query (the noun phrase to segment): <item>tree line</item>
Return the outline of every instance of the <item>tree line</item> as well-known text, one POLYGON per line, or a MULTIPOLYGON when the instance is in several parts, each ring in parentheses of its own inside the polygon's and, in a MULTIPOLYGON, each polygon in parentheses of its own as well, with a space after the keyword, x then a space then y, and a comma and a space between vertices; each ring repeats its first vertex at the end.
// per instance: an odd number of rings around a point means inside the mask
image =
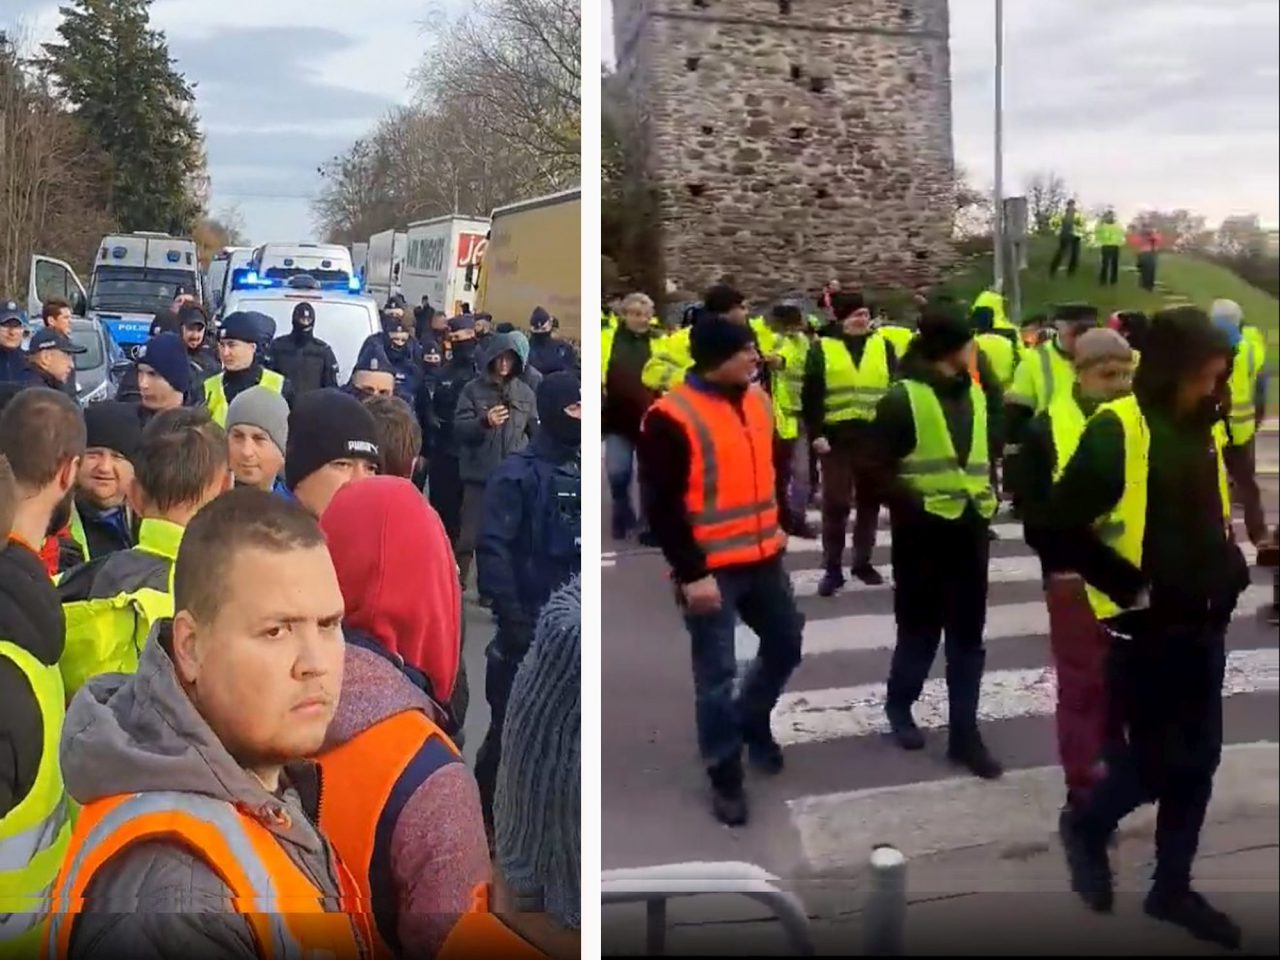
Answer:
POLYGON ((75 0, 63 6, 56 39, 32 49, 23 38, 0 32, 0 292, 21 298, 27 285, 30 254, 40 252, 61 258, 85 273, 101 236, 112 231, 155 230, 201 238, 202 254, 233 239, 235 225, 208 218, 209 187, 204 141, 195 107, 195 89, 171 59, 165 35, 150 25, 150 0, 75 0))
POLYGON ((411 105, 392 111, 367 135, 319 167, 324 183, 312 211, 318 229, 330 242, 351 243, 412 221, 452 213, 488 217, 494 207, 577 185, 580 180, 581 109, 580 16, 578 0, 477 0, 466 15, 435 30, 411 79, 414 95, 411 105))

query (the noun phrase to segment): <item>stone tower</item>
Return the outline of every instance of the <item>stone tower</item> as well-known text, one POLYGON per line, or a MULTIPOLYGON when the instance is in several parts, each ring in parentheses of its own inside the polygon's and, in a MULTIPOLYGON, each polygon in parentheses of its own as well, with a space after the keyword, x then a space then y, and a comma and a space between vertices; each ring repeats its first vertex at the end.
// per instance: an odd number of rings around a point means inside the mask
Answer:
POLYGON ((661 244, 668 283, 695 293, 727 274, 751 299, 763 299, 791 290, 815 290, 833 275, 854 286, 920 287, 936 279, 949 260, 954 197, 947 0, 613 0, 618 85, 628 93, 641 165, 658 192, 662 226, 661 244))

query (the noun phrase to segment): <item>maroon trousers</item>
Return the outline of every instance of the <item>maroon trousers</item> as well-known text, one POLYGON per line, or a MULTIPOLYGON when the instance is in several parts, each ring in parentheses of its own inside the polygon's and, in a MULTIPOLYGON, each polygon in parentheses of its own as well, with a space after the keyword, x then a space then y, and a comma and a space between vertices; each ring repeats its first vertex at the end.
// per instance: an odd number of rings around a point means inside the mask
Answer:
POLYGON ((1087 794, 1102 773, 1104 746, 1119 734, 1116 724, 1110 720, 1105 680, 1108 646, 1105 632, 1095 618, 1085 593, 1083 580, 1076 575, 1051 575, 1046 592, 1050 630, 1050 643, 1057 676, 1056 727, 1059 753, 1069 795, 1073 800, 1087 794))

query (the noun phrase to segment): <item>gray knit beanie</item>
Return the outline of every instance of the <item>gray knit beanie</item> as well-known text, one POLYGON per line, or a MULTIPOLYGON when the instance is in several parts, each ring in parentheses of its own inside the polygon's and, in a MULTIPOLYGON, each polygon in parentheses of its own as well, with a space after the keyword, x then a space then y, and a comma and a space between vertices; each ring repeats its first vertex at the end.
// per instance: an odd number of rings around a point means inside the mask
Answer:
POLYGON ((236 425, 253 426, 266 431, 283 455, 287 448, 289 410, 287 402, 281 394, 258 384, 237 394, 228 407, 226 426, 228 432, 236 425))
POLYGON ((580 622, 580 579, 575 577, 552 595, 541 612, 533 641, 514 679, 506 714, 494 804, 496 863, 509 890, 532 912, 544 911, 565 928, 580 929, 580 817, 581 813, 580 622))
POLYGON ((1078 370, 1084 370, 1103 362, 1111 360, 1131 361, 1134 353, 1127 340, 1117 331, 1106 328, 1091 329, 1079 336, 1075 343, 1073 355, 1074 366, 1078 370))

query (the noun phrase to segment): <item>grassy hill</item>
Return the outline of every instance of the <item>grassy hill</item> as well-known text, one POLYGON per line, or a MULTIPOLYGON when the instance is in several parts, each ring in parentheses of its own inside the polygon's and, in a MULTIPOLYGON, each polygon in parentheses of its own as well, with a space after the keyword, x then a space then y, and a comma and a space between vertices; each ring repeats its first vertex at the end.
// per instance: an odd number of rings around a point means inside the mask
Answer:
MULTIPOLYGON (((1240 304, 1247 320, 1264 331, 1268 341, 1267 367, 1272 371, 1271 394, 1274 402, 1278 385, 1276 373, 1280 352, 1280 301, 1216 264, 1181 254, 1161 253, 1159 261, 1156 290, 1150 293, 1138 287, 1135 255, 1128 248, 1121 252, 1119 283, 1106 287, 1098 285, 1099 250, 1084 247, 1077 275, 1069 278, 1062 269, 1054 279, 1049 277, 1048 266, 1055 248, 1055 240, 1034 240, 1028 254, 1028 268, 1021 273, 1023 316, 1046 312, 1056 303, 1085 301, 1096 305, 1104 318, 1114 311, 1128 309, 1151 313, 1167 307, 1190 303, 1207 310, 1214 299, 1229 298, 1240 304)), ((988 285, 992 274, 991 255, 985 254, 964 260, 942 286, 958 298, 970 302, 988 285)))

